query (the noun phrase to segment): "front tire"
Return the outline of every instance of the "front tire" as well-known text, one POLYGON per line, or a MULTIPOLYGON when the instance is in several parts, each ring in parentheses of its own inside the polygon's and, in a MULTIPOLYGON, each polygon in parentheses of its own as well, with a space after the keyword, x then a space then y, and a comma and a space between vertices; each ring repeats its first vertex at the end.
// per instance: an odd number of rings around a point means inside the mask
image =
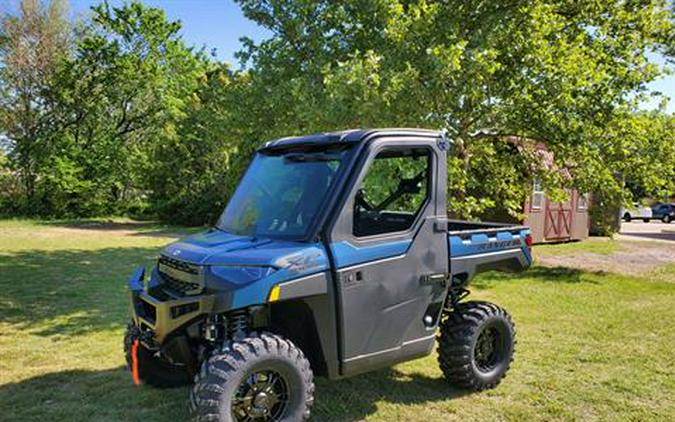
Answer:
POLYGON ((501 381, 508 370, 513 359, 515 340, 515 327, 508 313, 496 305, 485 302, 468 302, 459 304, 445 316, 441 324, 438 339, 438 361, 445 378, 451 385, 464 389, 479 391, 496 387, 501 381))
POLYGON ((629 213, 625 213, 623 217, 624 221, 629 222, 630 222, 632 218, 630 214, 629 213))
POLYGON ((672 219, 671 219, 670 215, 665 215, 662 219, 663 223, 669 224, 670 223, 672 219))
POLYGON ((291 342, 280 336, 268 333, 254 333, 240 340, 228 341, 221 351, 214 352, 203 364, 200 372, 195 379, 195 384, 190 394, 190 411, 195 421, 224 421, 231 422, 248 420, 263 421, 303 421, 309 418, 311 408, 314 398, 313 374, 309 362, 300 349, 291 342))

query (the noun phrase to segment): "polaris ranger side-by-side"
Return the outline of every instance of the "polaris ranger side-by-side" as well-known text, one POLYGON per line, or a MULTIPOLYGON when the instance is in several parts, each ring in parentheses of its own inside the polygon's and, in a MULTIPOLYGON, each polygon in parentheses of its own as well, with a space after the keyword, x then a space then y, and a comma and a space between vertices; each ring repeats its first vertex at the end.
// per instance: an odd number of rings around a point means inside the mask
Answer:
POLYGON ((171 386, 195 382, 190 395, 190 409, 196 420, 250 421, 296 421, 308 419, 314 398, 314 373, 335 380, 430 354, 437 342, 438 362, 447 381, 454 386, 474 390, 496 387, 509 368, 514 350, 514 327, 507 312, 491 303, 466 301, 468 283, 476 273, 488 270, 523 270, 531 264, 531 236, 527 227, 448 220, 446 213, 447 150, 452 147, 439 132, 413 129, 349 131, 276 140, 259 149, 214 229, 166 246, 147 280, 142 267, 130 279, 132 321, 124 338, 126 358, 135 382, 158 386, 171 386))

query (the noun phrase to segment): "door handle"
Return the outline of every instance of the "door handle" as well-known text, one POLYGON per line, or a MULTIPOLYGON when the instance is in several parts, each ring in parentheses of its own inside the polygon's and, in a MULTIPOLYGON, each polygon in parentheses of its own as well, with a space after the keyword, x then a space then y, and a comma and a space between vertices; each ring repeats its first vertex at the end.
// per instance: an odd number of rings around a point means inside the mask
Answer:
POLYGON ((440 286, 444 288, 447 287, 448 275, 444 273, 439 273, 435 274, 429 274, 421 276, 420 284, 426 286, 440 286))
POLYGON ((361 270, 357 270, 359 271, 350 272, 345 275, 343 279, 345 285, 351 285, 357 282, 359 282, 363 280, 363 273, 361 270))

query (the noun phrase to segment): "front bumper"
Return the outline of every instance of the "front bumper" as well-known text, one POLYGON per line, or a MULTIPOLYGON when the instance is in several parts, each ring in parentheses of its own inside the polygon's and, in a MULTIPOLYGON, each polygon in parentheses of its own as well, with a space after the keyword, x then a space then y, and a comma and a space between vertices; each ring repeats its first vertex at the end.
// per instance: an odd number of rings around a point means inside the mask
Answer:
POLYGON ((142 266, 132 276, 128 282, 130 297, 130 311, 134 324, 143 331, 152 333, 152 339, 156 344, 161 345, 169 335, 190 322, 206 314, 211 314, 217 296, 213 295, 186 296, 179 298, 168 298, 160 293, 158 284, 150 285, 153 283, 144 284, 145 270, 142 266))

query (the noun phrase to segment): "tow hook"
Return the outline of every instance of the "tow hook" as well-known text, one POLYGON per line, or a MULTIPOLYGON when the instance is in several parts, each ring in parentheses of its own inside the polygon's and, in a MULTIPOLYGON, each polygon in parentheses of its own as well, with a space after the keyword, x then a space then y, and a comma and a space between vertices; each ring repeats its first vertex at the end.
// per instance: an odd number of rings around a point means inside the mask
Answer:
POLYGON ((134 385, 142 385, 143 383, 140 377, 139 360, 138 354, 141 343, 147 350, 159 352, 159 348, 155 343, 153 338, 154 334, 153 332, 144 330, 135 325, 131 327, 131 339, 132 339, 130 348, 131 360, 131 366, 132 380, 134 385))
POLYGON ((131 348, 131 355, 132 365, 131 363, 132 380, 134 385, 140 385, 139 373, 138 368, 138 350, 139 340, 135 339, 132 343, 131 348))
POLYGON ((139 327, 135 325, 131 328, 131 335, 134 340, 138 341, 147 349, 151 351, 158 351, 159 347, 156 343, 154 339, 154 333, 150 330, 144 330, 139 327))

